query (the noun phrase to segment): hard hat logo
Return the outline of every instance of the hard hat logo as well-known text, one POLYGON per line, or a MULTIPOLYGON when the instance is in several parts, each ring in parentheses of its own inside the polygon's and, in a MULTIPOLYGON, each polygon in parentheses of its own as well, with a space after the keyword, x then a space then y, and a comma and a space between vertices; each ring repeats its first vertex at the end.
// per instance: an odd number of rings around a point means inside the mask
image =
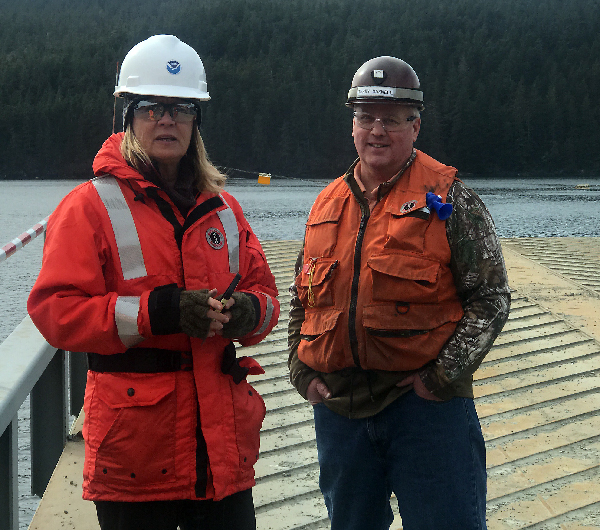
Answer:
POLYGON ((372 75, 373 80, 376 84, 380 84, 384 82, 387 76, 387 74, 382 70, 373 70, 372 75))
POLYGON ((181 70, 181 66, 179 62, 174 60, 173 61, 169 61, 166 66, 167 70, 169 73, 174 75, 178 74, 181 70))

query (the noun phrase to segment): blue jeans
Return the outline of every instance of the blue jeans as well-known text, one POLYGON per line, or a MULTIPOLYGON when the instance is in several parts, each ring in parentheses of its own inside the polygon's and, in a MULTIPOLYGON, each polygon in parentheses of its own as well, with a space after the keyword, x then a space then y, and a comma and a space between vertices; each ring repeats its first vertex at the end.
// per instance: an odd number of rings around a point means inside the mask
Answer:
POLYGON ((396 495, 404 530, 486 530, 486 485, 485 446, 479 422, 472 399, 456 397, 446 402, 427 401, 419 397, 411 390, 373 417, 361 419, 349 419, 331 411, 322 403, 314 407, 315 424, 320 468, 320 485, 331 522, 331 530, 388 530, 394 517, 389 503, 392 492, 396 495))

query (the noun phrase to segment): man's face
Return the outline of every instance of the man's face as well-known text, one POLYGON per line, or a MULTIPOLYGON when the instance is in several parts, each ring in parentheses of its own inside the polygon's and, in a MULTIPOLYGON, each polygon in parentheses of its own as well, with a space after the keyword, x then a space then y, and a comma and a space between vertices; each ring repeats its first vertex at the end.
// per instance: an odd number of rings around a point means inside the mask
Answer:
POLYGON ((413 145, 419 134, 421 119, 417 118, 411 121, 406 121, 414 116, 414 109, 403 105, 388 103, 365 103, 354 105, 353 136, 356 149, 361 161, 361 173, 382 182, 387 181, 400 171, 412 153, 413 145), (394 131, 385 129, 385 123, 394 131), (363 128, 373 125, 371 129, 363 128))

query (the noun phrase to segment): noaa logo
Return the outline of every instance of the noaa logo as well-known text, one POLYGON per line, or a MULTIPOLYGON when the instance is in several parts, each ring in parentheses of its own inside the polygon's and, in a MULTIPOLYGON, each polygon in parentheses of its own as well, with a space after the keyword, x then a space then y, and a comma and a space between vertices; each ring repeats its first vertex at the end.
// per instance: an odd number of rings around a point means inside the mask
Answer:
POLYGON ((403 212, 407 212, 411 210, 417 205, 417 201, 415 200, 410 200, 412 201, 408 201, 403 204, 400 209, 403 212))
POLYGON ((216 228, 209 228, 206 232, 206 238, 208 243, 212 248, 216 250, 220 250, 224 245, 224 237, 222 233, 216 228))
POLYGON ((166 67, 169 73, 174 75, 179 73, 181 69, 181 66, 179 62, 175 60, 172 60, 167 63, 166 67))

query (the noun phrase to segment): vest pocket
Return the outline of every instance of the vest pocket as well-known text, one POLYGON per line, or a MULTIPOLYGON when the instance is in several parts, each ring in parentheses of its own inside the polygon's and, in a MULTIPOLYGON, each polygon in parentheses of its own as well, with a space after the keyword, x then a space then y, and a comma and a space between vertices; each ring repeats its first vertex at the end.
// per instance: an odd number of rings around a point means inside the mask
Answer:
POLYGON ((306 224, 305 247, 305 255, 311 256, 326 257, 331 256, 336 244, 338 233, 338 225, 347 197, 329 197, 319 202, 318 205, 314 205, 306 224))
POLYGON ((117 483, 126 484, 133 488, 172 482, 176 479, 175 461, 176 419, 175 373, 147 374, 130 374, 126 375, 103 373, 96 375, 95 390, 86 414, 88 441, 92 454, 96 455, 94 466, 94 479, 104 483, 117 483))
POLYGON ((441 267, 439 262, 416 256, 400 253, 388 253, 372 256, 367 263, 372 275, 374 301, 386 301, 398 303, 437 303, 440 298, 438 279, 441 267))
POLYGON ((296 277, 296 285, 299 297, 304 308, 321 307, 330 307, 334 305, 334 286, 335 272, 338 266, 339 262, 330 258, 310 258, 303 266, 301 273, 296 277))
POLYGON ((350 351, 344 351, 344 336, 339 332, 334 331, 340 325, 339 321, 342 311, 336 310, 324 310, 320 311, 306 310, 304 321, 301 328, 301 339, 298 349, 299 359, 316 370, 327 373, 341 369, 347 366, 349 361, 353 364, 350 351))
POLYGON ((305 252, 312 256, 320 256, 327 257, 331 256, 335 247, 337 241, 338 227, 338 223, 326 222, 315 224, 307 224, 305 242, 306 240, 305 252))
POLYGON ((429 225, 429 216, 420 211, 402 216, 391 215, 389 219, 386 240, 384 244, 384 248, 395 249, 423 254, 424 248, 425 233, 429 225))
POLYGON ((431 313, 427 306, 416 304, 403 314, 398 312, 392 304, 384 304, 380 303, 364 306, 362 324, 365 331, 365 350, 367 357, 366 368, 373 369, 398 371, 411 370, 419 368, 437 356, 442 346, 451 335, 456 327, 456 322, 448 322, 448 316, 442 311, 438 313, 431 313))

